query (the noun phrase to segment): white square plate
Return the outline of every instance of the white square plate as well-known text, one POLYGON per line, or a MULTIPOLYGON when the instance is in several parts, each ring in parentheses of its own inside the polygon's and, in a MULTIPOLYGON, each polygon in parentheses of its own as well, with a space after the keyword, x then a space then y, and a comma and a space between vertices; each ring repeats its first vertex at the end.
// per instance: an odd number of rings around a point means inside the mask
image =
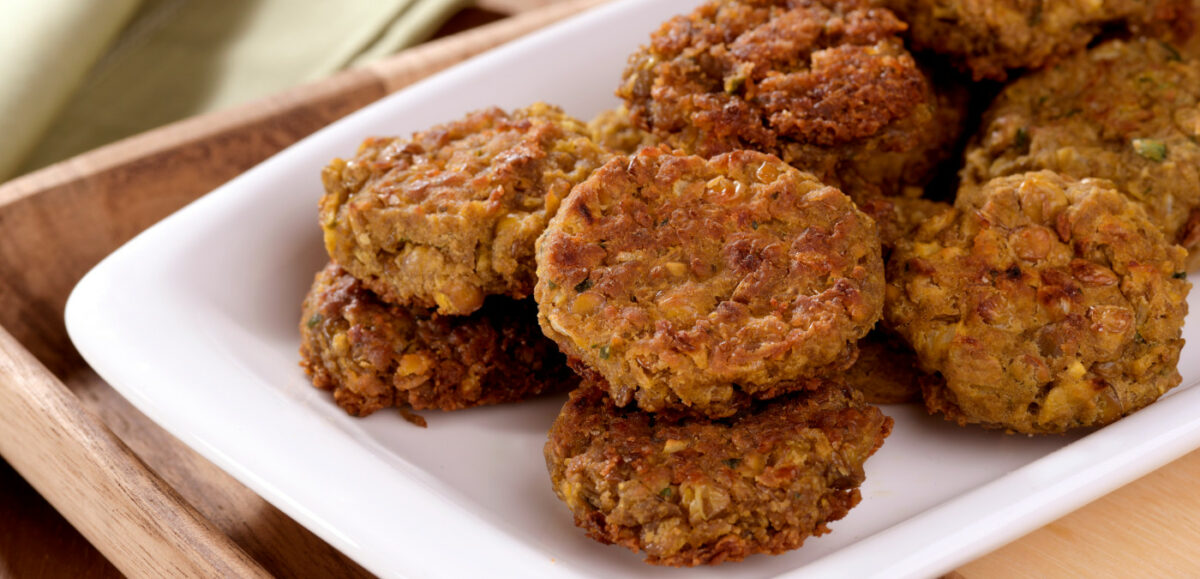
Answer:
MULTIPOLYGON (((428 413, 429 429, 416 428, 391 411, 356 420, 334 406, 329 395, 313 388, 297 365, 299 303, 325 259, 316 216, 320 169, 333 157, 350 155, 367 135, 405 135, 492 104, 511 109, 545 99, 584 119, 617 103, 612 95, 627 56, 660 22, 696 2, 628 0, 611 4, 489 53, 388 98, 322 130, 153 227, 101 263, 79 283, 66 309, 70 335, 89 364, 145 414, 366 568, 382 576, 679 576, 681 572, 644 565, 635 554, 588 540, 552 493, 541 454, 546 432, 563 398, 450 413, 428 413)), ((863 502, 827 534, 791 553, 687 572, 689 576, 919 576, 943 572, 1040 526, 1200 445, 1200 388, 1189 388, 1200 376, 1190 345, 1181 367, 1185 386, 1142 412, 1085 436, 1031 438, 952 426, 913 407, 886 407, 897 422, 891 438, 869 462, 863 502)), ((1186 338, 1194 343, 1199 324, 1191 324, 1186 338)))

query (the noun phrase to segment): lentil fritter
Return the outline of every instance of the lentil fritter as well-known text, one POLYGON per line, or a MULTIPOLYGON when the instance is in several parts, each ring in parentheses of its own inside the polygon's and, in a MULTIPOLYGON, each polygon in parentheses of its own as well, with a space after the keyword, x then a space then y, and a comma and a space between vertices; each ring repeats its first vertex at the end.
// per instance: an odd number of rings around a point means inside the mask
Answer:
POLYGON ((949 204, 921 198, 896 196, 898 197, 876 197, 862 201, 857 206, 874 220, 878 228, 885 261, 892 249, 900 240, 908 238, 926 221, 943 212, 948 211, 953 207, 949 204))
POLYGON ((807 537, 828 533, 828 524, 842 517, 861 500, 858 488, 865 478, 863 465, 890 432, 892 420, 863 402, 861 395, 851 389, 835 385, 758 404, 729 418, 678 420, 615 406, 599 387, 586 384, 572 394, 551 429, 544 452, 554 491, 574 513, 576 524, 598 541, 645 552, 648 564, 686 566, 741 560, 754 553, 775 554, 800 547, 807 537))
POLYGON ((960 132, 961 116, 956 98, 940 98, 898 37, 907 26, 886 9, 870 7, 866 0, 716 0, 664 23, 629 61, 618 95, 626 100, 634 122, 675 146, 706 157, 743 148, 771 153, 857 198, 878 194, 895 195, 910 186, 923 187, 960 132))
POLYGON ((360 282, 333 263, 318 273, 301 309, 301 363, 316 387, 332 391, 335 402, 350 415, 365 416, 388 406, 449 410, 527 399, 540 393, 570 389, 579 382, 554 344, 542 336, 536 322, 536 306, 531 301, 492 296, 479 311, 469 316, 443 316, 412 308, 383 303, 360 282))
POLYGON ((1200 66, 1200 60, 1183 56, 1168 44, 1154 38, 1107 42, 1050 68, 1026 76, 1007 86, 986 114, 979 134, 969 149, 963 176, 964 192, 995 177, 1046 169, 1078 178, 1096 177, 1111 180, 1122 193, 1143 204, 1151 220, 1171 239, 1194 249, 1200 241, 1200 230, 1188 226, 1190 214, 1200 206, 1200 66))
POLYGON ((1075 428, 1109 423, 1151 403, 1181 381, 1177 366, 1190 284, 1183 273, 1185 250, 1167 241, 1141 208, 1101 180, 1075 180, 1048 171, 996 178, 967 198, 959 197, 957 208, 925 222, 912 239, 899 242, 888 264, 886 321, 913 346, 923 371, 940 374, 945 384, 923 384, 926 406, 961 424, 973 423, 1025 433, 1060 433, 1075 428))
POLYGON ((616 108, 603 111, 589 121, 588 126, 592 139, 597 143, 616 153, 633 154, 642 147, 655 146, 658 142, 658 138, 652 134, 634 125, 629 112, 625 105, 616 108))
POLYGON ((487 295, 504 295, 518 299, 530 296, 534 282, 533 243, 568 192, 608 158, 609 153, 589 139, 587 126, 552 106, 540 103, 510 114, 494 108, 471 113, 462 119, 414 134, 411 139, 367 139, 352 160, 336 159, 321 173, 326 192, 320 203, 320 217, 329 256, 383 299, 396 304, 438 309, 443 314, 468 314, 479 308, 487 295))
POLYGON ((741 150, 707 160, 652 147, 631 158, 617 157, 574 189, 537 244, 538 281, 535 291, 542 328, 566 354, 601 372, 619 406, 634 401, 647 412, 683 405, 708 416, 727 416, 753 398, 769 398, 804 386, 804 380, 847 368, 854 360, 854 345, 881 317, 883 286, 880 246, 874 223, 843 194, 767 154, 741 150))

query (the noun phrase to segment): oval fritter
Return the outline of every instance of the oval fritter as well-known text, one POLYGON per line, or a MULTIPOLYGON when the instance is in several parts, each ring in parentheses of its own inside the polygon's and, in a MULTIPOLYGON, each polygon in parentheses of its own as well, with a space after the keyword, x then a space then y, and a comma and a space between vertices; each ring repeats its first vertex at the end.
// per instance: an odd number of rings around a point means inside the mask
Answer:
POLYGON ((1189 217, 1200 205, 1200 60, 1184 56, 1160 40, 1141 39, 1126 41, 1110 41, 1048 69, 1025 76, 1005 88, 985 116, 980 132, 968 151, 966 167, 962 170, 964 194, 993 178, 1038 170, 1050 170, 1077 178, 1095 177, 1112 181, 1122 193, 1143 204, 1151 220, 1161 228, 1170 240, 1183 242, 1189 250, 1200 244, 1200 229, 1189 225, 1189 217))
POLYGON ((1141 209, 1102 180, 1077 181, 1048 171, 998 178, 958 201, 958 207, 925 223, 911 239, 899 242, 888 264, 886 321, 912 345, 925 372, 939 372, 945 382, 923 385, 926 405, 956 421, 1026 433, 1057 433, 1080 427, 1109 423, 1147 405, 1181 381, 1177 365, 1190 285, 1183 272, 1185 251, 1166 240, 1141 209))
POLYGON ((689 14, 672 18, 653 34, 649 43, 631 57, 618 95, 627 101, 634 122, 652 131, 670 145, 707 157, 741 148, 771 153, 857 199, 876 194, 896 195, 909 186, 922 187, 958 137, 961 121, 958 98, 939 99, 926 75, 919 68, 897 35, 906 28, 889 10, 869 7, 866 1, 728 0, 708 2, 689 14))
POLYGON ((858 488, 865 478, 863 465, 889 434, 893 422, 851 389, 835 385, 762 403, 723 420, 694 419, 678 420, 614 406, 599 387, 586 384, 572 394, 551 429, 544 452, 554 491, 574 513, 576 523, 598 541, 647 552, 646 562, 659 565, 688 566, 741 560, 754 553, 775 554, 800 547, 807 537, 828 533, 828 523, 841 518, 861 499, 858 488))
POLYGON ((490 297, 484 307, 471 316, 444 316, 382 302, 358 281, 333 263, 318 274, 303 304, 301 324, 301 363, 316 387, 332 391, 335 402, 349 414, 363 416, 389 406, 449 410, 521 400, 545 392, 573 389, 579 381, 553 343, 542 335, 536 323, 536 307, 531 300, 513 300, 502 297, 490 297))
POLYGON ((843 194, 767 154, 741 150, 708 160, 652 147, 631 158, 617 157, 574 189, 537 244, 539 318, 546 335, 554 339, 568 356, 579 359, 605 376, 619 405, 633 401, 649 412, 682 405, 710 416, 726 416, 753 398, 767 398, 804 386, 804 379, 842 370, 853 361, 855 344, 881 316, 883 285, 880 246, 874 223, 843 194))
POLYGON ((587 126, 552 106, 540 103, 510 114, 494 108, 471 113, 462 119, 414 134, 410 139, 367 139, 352 160, 334 159, 321 174, 326 192, 320 203, 320 217, 329 256, 382 298, 391 303, 437 309, 444 314, 469 314, 481 306, 488 295, 504 295, 519 299, 530 296, 534 282, 533 243, 568 191, 608 158, 609 152, 590 140, 587 126))

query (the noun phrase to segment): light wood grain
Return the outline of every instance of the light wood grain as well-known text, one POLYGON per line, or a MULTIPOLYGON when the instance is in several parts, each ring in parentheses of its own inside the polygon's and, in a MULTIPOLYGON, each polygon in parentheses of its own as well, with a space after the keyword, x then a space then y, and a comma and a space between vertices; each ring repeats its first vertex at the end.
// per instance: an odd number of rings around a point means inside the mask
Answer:
MULTIPOLYGON (((183 570, 213 575, 267 572, 285 576, 363 576, 366 572, 148 420, 93 373, 69 345, 62 324, 62 308, 71 286, 98 260, 150 224, 329 122, 435 71, 604 0, 488 0, 492 10, 520 10, 544 3, 545 7, 412 50, 392 59, 236 109, 185 121, 104 148, 0 186, 0 328, 0 377, 0 452, 127 574, 162 575, 183 570)), ((1127 575, 1128 570, 1145 570, 1147 575, 1200 575, 1200 494, 1193 493, 1191 481, 1200 475, 1200 452, 1195 452, 1040 530, 952 573, 964 578, 1127 575)))
POLYGON ((0 328, 0 408, 4 408, 4 420, 0 421, 0 453, 56 507, 68 520, 126 574, 137 574, 153 569, 165 576, 190 577, 269 577, 263 568, 236 546, 231 539, 190 506, 172 488, 152 473, 115 435, 82 409, 73 395, 8 333, 0 328), (112 506, 120 508, 122 517, 112 517, 112 506))
POLYGON ((1200 480, 1200 450, 1189 454, 1006 546, 957 570, 963 579, 979 579, 1023 577, 1200 577, 1200 493, 1195 490, 1195 481, 1200 480))

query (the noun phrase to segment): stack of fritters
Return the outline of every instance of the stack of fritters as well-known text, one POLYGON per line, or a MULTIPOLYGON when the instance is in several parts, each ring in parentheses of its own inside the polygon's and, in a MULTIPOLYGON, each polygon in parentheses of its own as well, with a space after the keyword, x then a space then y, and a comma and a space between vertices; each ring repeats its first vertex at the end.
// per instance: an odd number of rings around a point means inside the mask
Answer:
POLYGON ((535 291, 542 326, 586 377, 552 428, 545 455, 555 489, 593 539, 647 551, 647 562, 671 565, 708 564, 797 548, 858 502, 863 463, 888 435, 892 421, 835 378, 854 362, 857 341, 878 321, 882 307, 883 269, 876 226, 844 194, 768 154, 741 150, 706 159, 661 147, 614 159, 573 190, 537 244, 538 282, 535 291))
POLYGON ((321 223, 332 264, 319 274, 305 303, 301 325, 302 363, 317 387, 333 390, 336 402, 350 414, 365 415, 386 406, 450 410, 523 399, 540 393, 571 388, 578 382, 559 353, 538 329, 531 299, 534 275, 533 243, 570 189, 609 157, 609 152, 592 141, 585 125, 552 106, 539 103, 511 114, 495 109, 473 112, 463 119, 414 134, 410 139, 368 139, 351 160, 335 159, 322 174, 326 192, 320 203, 321 223))
POLYGON ((665 24, 631 60, 618 94, 627 99, 633 122, 663 142, 706 156, 741 147, 767 151, 846 190, 878 224, 891 287, 885 319, 858 347, 868 353, 844 376, 879 403, 913 398, 924 387, 928 407, 955 420, 1022 432, 1055 432, 1110 422, 1145 405, 1179 382, 1176 364, 1188 289, 1174 241, 1190 248, 1198 243, 1200 163, 1195 154, 1200 131, 1198 65, 1191 52, 1192 0, 1053 4, 1040 2, 916 2, 815 0, 715 1, 665 24), (923 72, 939 65, 918 65, 904 49, 899 37, 907 36, 918 49, 934 51, 978 78, 1004 79, 1012 72, 1054 64, 1006 86, 984 116, 967 153, 956 208, 911 195, 930 179, 930 169, 947 154, 963 117, 961 90, 923 72), (1022 199, 1050 198, 1029 190, 1047 181, 1068 192, 1070 211, 1043 208, 1006 235, 1027 236, 1035 225, 1057 234, 1051 241, 1069 250, 1058 273, 1105 271, 1104 284, 1120 289, 1103 300, 1084 288, 1095 279, 1067 280, 1054 272, 1027 273, 1047 266, 1044 254, 1005 255, 1013 249, 991 242, 999 213, 992 198, 1013 187, 1022 199), (1124 268, 1116 250, 1097 253, 1084 241, 1094 237, 1112 245, 1145 249, 1133 269, 1124 268), (1064 223, 1082 211, 1107 230, 1072 234, 1064 223), (1107 41, 1081 51, 1102 29, 1123 27, 1128 39, 1107 41), (1003 283, 1004 291, 976 292, 999 283, 988 275, 1002 262, 998 271, 1026 271, 1003 283), (971 351, 999 367, 969 370, 958 353, 971 351), (825 74, 853 64, 857 71, 874 71, 872 78, 825 74), (1040 346, 1034 360, 1005 347, 1008 343, 1040 346), (1117 190, 1124 199, 1093 200, 1101 191, 1117 190), (953 223, 958 238, 937 241, 950 234, 935 227, 953 223), (960 251, 934 250, 942 242, 966 246, 960 251), (1125 322, 1098 321, 1103 311, 1125 322), (1066 302, 1045 297, 1065 291, 1066 302), (1047 169, 1064 176, 1027 173, 1047 169))
POLYGON ((631 58, 616 94, 626 102, 585 125, 544 103, 508 114, 493 108, 403 139, 368 139, 354 158, 326 167, 320 219, 332 263, 320 273, 302 309, 302 366, 347 412, 361 416, 387 406, 452 409, 514 400, 579 384, 552 427, 544 453, 554 489, 590 537, 647 553, 647 562, 666 565, 711 564, 797 548, 859 502, 864 463, 888 436, 893 422, 870 404, 923 400, 928 409, 958 423, 1038 435, 1106 424, 1148 405, 1181 381, 1177 368, 1188 290, 1186 252, 1200 246, 1200 44, 1191 34, 1196 0, 1050 2, 1019 0, 714 0, 663 24, 631 58), (973 91, 995 102, 970 105, 971 87, 948 69, 955 66, 978 79, 1017 80, 973 91), (968 144, 962 134, 973 109, 978 127, 968 144), (945 168, 966 159, 957 179, 945 168))

